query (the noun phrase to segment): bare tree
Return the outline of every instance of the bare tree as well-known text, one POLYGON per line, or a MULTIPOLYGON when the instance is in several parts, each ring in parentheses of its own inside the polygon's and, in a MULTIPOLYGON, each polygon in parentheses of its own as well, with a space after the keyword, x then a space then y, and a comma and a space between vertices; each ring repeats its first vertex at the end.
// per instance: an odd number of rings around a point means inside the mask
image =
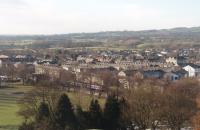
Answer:
POLYGON ((136 89, 132 89, 127 92, 126 90, 125 99, 127 100, 128 104, 128 106, 126 110, 125 108, 124 114, 130 121, 131 122, 141 130, 144 130, 148 128, 156 129, 158 125, 162 118, 161 110, 161 91, 158 89, 152 86, 148 86, 144 85, 146 86, 140 86, 136 89))
POLYGON ((44 102, 47 104, 48 104, 50 112, 50 118, 53 120, 55 116, 54 114, 54 110, 56 105, 56 103, 61 93, 61 90, 59 89, 59 85, 58 87, 55 82, 50 82, 47 77, 44 76, 42 81, 41 79, 34 88, 29 92, 25 95, 25 97, 20 100, 19 103, 21 107, 20 106, 19 116, 20 114, 23 118, 24 116, 25 121, 32 121, 37 113, 39 105, 40 102, 44 102))
POLYGON ((111 88, 115 88, 118 93, 118 90, 120 86, 118 79, 118 77, 113 73, 109 71, 102 71, 98 73, 98 75, 103 82, 102 86, 103 84, 103 89, 106 93, 108 95, 111 89, 111 88))
POLYGON ((173 130, 180 130, 181 128, 186 126, 190 121, 192 117, 196 114, 197 110, 196 97, 199 92, 196 87, 197 87, 195 81, 181 81, 182 83, 177 83, 173 86, 168 86, 167 90, 165 90, 163 100, 163 111, 164 121, 166 121, 169 127, 173 130), (181 85, 182 84, 182 86, 178 86, 181 85))
POLYGON ((27 82, 31 77, 34 72, 34 67, 31 65, 24 64, 20 64, 17 69, 17 74, 22 80, 24 86, 25 82, 27 82))

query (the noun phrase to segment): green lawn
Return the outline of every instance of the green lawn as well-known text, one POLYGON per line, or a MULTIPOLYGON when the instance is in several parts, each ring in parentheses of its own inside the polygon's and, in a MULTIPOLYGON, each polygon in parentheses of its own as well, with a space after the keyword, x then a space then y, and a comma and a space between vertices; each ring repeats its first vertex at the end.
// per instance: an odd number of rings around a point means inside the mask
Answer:
POLYGON ((14 87, 4 88, 0 88, 0 130, 15 130, 20 123, 21 125, 22 119, 21 117, 17 115, 18 109, 19 111, 19 106, 17 105, 17 101, 21 98, 23 97, 24 93, 25 93, 33 88, 29 86, 18 85, 20 84, 15 84, 14 87))
POLYGON ((69 92, 71 93, 67 93, 67 94, 69 97, 73 105, 78 105, 83 106, 81 107, 85 110, 88 110, 89 108, 90 103, 92 99, 98 99, 99 103, 102 107, 103 109, 105 102, 105 98, 99 98, 85 94, 81 93, 77 93, 69 92))

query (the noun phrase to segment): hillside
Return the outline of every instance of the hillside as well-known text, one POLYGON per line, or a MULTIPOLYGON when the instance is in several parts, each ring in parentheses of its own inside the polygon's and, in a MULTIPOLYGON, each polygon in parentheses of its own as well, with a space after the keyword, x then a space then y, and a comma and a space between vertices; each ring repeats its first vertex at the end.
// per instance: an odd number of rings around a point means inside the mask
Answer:
POLYGON ((100 46, 111 47, 123 47, 134 48, 153 47, 157 46, 158 47, 164 47, 169 46, 167 47, 188 46, 199 46, 200 40, 200 27, 186 28, 181 28, 165 29, 159 30, 155 30, 133 31, 116 31, 92 33, 76 33, 72 34, 50 35, 33 35, 25 36, 27 35, 21 36, 16 35, 14 36, 0 36, 0 49, 14 48, 42 48, 63 47, 67 48, 82 47, 96 47, 100 46))

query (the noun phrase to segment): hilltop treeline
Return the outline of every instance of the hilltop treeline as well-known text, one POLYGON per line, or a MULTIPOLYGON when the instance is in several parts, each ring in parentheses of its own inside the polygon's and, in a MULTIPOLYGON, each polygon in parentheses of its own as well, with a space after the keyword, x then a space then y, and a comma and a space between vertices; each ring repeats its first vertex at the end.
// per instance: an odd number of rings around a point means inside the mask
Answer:
POLYGON ((64 47, 68 48, 77 47, 92 47, 96 46, 117 47, 137 48, 154 47, 165 47, 172 48, 177 47, 175 48, 182 47, 194 47, 199 45, 200 41, 200 28, 198 27, 195 27, 191 28, 181 28, 167 29, 157 30, 135 31, 119 31, 91 33, 79 33, 73 34, 51 35, 44 35, 22 36, 0 36, 0 49, 24 48, 31 48, 29 49, 39 48, 64 47), (15 44, 15 47, 10 46, 15 44))

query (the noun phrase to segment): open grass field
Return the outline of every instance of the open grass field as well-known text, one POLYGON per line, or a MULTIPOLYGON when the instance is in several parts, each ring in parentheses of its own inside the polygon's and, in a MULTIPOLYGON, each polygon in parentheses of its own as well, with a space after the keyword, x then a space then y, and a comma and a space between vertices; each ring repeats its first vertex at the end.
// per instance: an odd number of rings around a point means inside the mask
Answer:
POLYGON ((92 99, 98 99, 99 103, 103 109, 105 102, 105 98, 98 98, 94 96, 95 97, 88 95, 87 95, 83 93, 76 93, 70 92, 70 93, 68 92, 67 94, 69 97, 73 105, 80 105, 83 109, 84 110, 88 110, 89 108, 90 103, 92 99))
POLYGON ((12 87, 4 88, 0 88, 0 130, 13 130, 17 129, 17 127, 22 121, 22 119, 17 113, 19 109, 19 107, 17 103, 18 100, 23 97, 24 93, 31 90, 33 88, 29 86, 25 86, 18 84, 14 84, 16 85, 12 85, 12 87))

